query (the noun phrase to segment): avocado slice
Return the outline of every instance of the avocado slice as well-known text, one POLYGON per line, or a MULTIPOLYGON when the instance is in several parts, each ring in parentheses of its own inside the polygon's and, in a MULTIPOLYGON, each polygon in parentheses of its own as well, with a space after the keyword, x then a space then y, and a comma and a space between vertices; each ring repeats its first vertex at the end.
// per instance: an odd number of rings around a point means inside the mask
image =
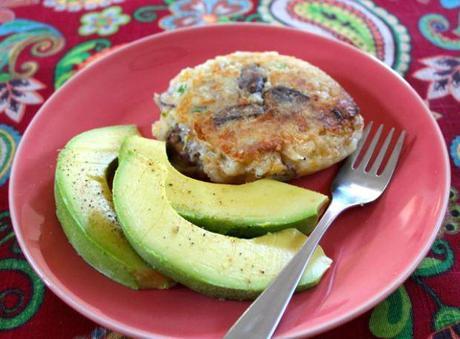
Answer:
POLYGON ((116 126, 92 130, 81 134, 75 137, 60 151, 57 163, 55 178, 55 195, 57 216, 67 237, 80 256, 94 268, 108 277, 122 284, 134 289, 153 288, 167 288, 175 283, 155 270, 138 256, 124 236, 113 209, 112 197, 107 180, 107 170, 116 158, 122 141, 127 137, 138 133, 134 126, 116 126))
MULTIPOLYGON (((161 160, 170 172, 167 179, 166 193, 169 200, 174 208, 180 215, 194 224, 217 233, 241 237, 254 237, 292 227, 297 229, 304 233, 309 234, 317 222, 318 218, 328 201, 328 196, 313 191, 270 179, 263 179, 250 183, 239 185, 232 185, 209 183, 193 179, 182 174, 170 165, 164 150, 164 146, 152 147, 140 137, 130 138, 130 143, 124 143, 122 147, 145 152, 160 152, 151 156, 161 160)), ((162 145, 163 141, 151 141, 162 145)))
MULTIPOLYGON (((194 290, 210 296, 227 299, 246 300, 253 299, 265 289, 269 283, 281 270, 294 255, 306 240, 306 236, 297 230, 292 228, 250 239, 242 239, 210 232, 191 223, 179 215, 169 202, 166 191, 170 170, 167 164, 164 144, 142 138, 144 145, 141 150, 126 144, 122 147, 119 159, 119 166, 114 177, 113 188, 114 206, 125 234, 130 243, 144 259, 166 275, 194 290)), ((298 286, 298 291, 316 285, 332 262, 324 253, 322 249, 318 247, 298 286)), ((130 143, 135 138, 128 138, 124 143, 130 143)))

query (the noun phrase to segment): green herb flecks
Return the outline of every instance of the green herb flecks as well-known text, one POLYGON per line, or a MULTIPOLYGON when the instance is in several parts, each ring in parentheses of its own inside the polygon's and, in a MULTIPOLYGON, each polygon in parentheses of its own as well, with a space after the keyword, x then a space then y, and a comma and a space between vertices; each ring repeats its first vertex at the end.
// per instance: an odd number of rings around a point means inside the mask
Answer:
POLYGON ((180 95, 184 94, 187 89, 187 86, 185 84, 181 84, 177 89, 177 91, 180 95))
POLYGON ((192 110, 193 113, 201 113, 205 111, 206 109, 206 107, 200 106, 195 106, 192 110))

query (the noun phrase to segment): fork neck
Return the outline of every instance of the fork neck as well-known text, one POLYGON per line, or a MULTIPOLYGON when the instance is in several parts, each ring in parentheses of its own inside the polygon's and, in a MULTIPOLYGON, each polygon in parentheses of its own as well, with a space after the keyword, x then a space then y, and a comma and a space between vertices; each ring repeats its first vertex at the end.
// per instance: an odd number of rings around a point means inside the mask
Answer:
POLYGON ((329 213, 327 214, 332 214, 337 215, 344 211, 345 210, 351 206, 348 202, 344 201, 339 197, 332 195, 331 201, 324 214, 329 213))
POLYGON ((314 243, 313 247, 316 247, 322 237, 332 223, 337 217, 342 212, 349 207, 349 206, 339 199, 333 197, 329 205, 313 231, 309 237, 310 242, 314 243))

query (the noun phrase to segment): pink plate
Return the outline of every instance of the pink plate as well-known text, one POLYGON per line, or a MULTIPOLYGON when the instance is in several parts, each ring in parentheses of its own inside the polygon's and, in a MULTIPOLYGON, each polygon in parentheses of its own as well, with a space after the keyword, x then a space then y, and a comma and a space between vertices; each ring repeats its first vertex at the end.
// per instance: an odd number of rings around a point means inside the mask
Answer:
MULTIPOLYGON (((406 82, 379 61, 347 45, 297 30, 260 25, 241 24, 202 27, 159 34, 139 40, 96 62, 78 74, 51 97, 35 117, 23 137, 13 167, 10 188, 11 215, 18 240, 29 262, 53 292, 73 308, 100 324, 132 336, 180 337, 201 338, 222 336, 250 303, 244 302, 220 301, 206 297, 182 287, 164 291, 134 291, 113 282, 86 265, 69 244, 56 218, 53 196, 53 176, 57 152, 73 136, 88 129, 115 124, 136 123, 147 132, 152 121, 158 118, 158 111, 152 100, 153 93, 165 90, 170 79, 183 68, 201 63, 210 58, 238 50, 261 51, 274 50, 306 60, 320 67, 338 80, 355 97, 365 119, 408 130, 408 139, 395 175, 387 191, 376 203, 346 212, 334 225, 322 243, 328 254, 335 262, 318 287, 294 297, 276 334, 280 336, 314 335, 337 326, 370 309, 404 282, 427 252, 436 235, 446 208, 450 178, 447 154, 440 130, 421 100, 406 82)), ((336 171, 335 167, 296 181, 300 185, 326 192, 336 171)))

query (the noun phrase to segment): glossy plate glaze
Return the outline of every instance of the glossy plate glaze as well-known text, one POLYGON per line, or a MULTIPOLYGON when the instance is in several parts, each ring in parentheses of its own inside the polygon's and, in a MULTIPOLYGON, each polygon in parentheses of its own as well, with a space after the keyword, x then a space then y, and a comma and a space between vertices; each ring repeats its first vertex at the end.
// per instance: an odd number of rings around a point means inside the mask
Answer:
MULTIPOLYGON (((183 287, 160 291, 134 291, 112 282, 84 263, 67 241, 56 218, 53 194, 53 177, 57 153, 71 137, 88 129, 107 125, 133 123, 142 126, 147 135, 153 120, 158 119, 158 111, 152 100, 153 93, 165 90, 170 79, 184 67, 197 65, 214 56, 239 50, 260 51, 274 50, 306 60, 320 67, 338 80, 355 97, 365 119, 408 130, 408 138, 395 176, 385 194, 376 203, 346 212, 333 226, 322 243, 328 254, 335 262, 318 287, 294 297, 276 334, 280 336, 296 336, 317 334, 347 321, 371 308, 402 284, 427 252, 439 228, 446 206, 450 178, 447 154, 439 128, 419 97, 401 78, 377 60, 347 45, 296 30, 259 25, 242 24, 195 28, 159 34, 137 41, 96 62, 73 78, 51 97, 35 117, 23 137, 14 163, 10 185, 11 214, 17 238, 29 262, 53 292, 78 311, 102 325, 132 336, 181 337, 209 338, 223 335, 250 303, 245 302, 221 301, 202 296, 183 287)), ((337 168, 333 167, 318 174, 297 180, 296 184, 327 193, 337 168)))

